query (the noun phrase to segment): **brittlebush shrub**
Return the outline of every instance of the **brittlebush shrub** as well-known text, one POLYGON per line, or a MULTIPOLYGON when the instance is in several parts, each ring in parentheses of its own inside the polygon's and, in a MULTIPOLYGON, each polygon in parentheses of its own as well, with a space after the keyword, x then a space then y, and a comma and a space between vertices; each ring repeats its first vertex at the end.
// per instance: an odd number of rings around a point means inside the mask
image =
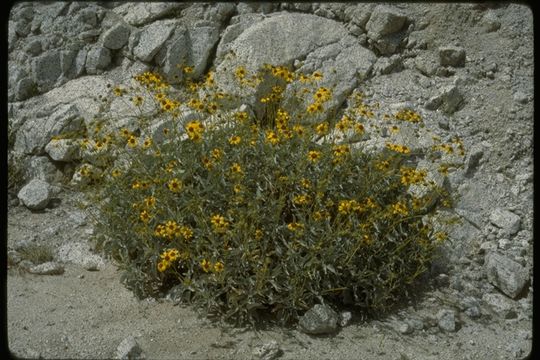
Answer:
MULTIPOLYGON (((389 142, 378 151, 367 151, 362 145, 376 113, 357 93, 346 111, 337 119, 323 116, 327 102, 332 98, 332 89, 317 85, 324 74, 298 75, 282 67, 267 66, 254 76, 241 67, 235 70, 237 86, 248 89, 264 81, 272 81, 268 93, 259 98, 265 109, 259 117, 243 108, 225 109, 225 102, 240 104, 242 99, 219 91, 210 72, 200 83, 188 79, 176 94, 156 73, 145 73, 135 77, 137 87, 114 87, 111 94, 142 110, 145 105, 158 109, 159 126, 141 110, 134 126, 111 130, 98 125, 93 137, 81 140, 82 146, 100 154, 104 161, 79 167, 80 176, 92 179, 88 192, 96 205, 101 247, 116 260, 123 272, 123 282, 140 297, 160 296, 176 285, 185 301, 237 323, 254 322, 260 314, 270 314, 284 324, 293 322, 314 304, 324 301, 339 304, 347 295, 364 311, 383 311, 393 304, 411 283, 429 268, 437 246, 446 237, 435 215, 439 209, 452 207, 448 192, 431 180, 425 170, 416 170, 416 156, 406 145, 389 142), (282 108, 285 86, 302 88, 294 109, 282 108), (412 187, 424 189, 419 192, 409 191, 412 187), (182 107, 192 109, 188 117, 182 107)), ((395 114, 385 116, 391 131, 398 131, 397 123, 420 124, 421 116, 408 108, 395 114)), ((433 160, 442 152, 464 151, 459 140, 449 144, 438 144, 431 149, 433 160)))

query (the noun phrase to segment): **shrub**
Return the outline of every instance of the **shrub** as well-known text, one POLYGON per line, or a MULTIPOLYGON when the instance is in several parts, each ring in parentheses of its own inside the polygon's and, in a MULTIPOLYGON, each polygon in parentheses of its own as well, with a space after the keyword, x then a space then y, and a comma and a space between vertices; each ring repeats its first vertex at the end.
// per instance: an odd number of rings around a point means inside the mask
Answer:
POLYGON ((457 138, 447 144, 435 137, 433 146, 425 152, 417 151, 406 145, 382 139, 379 133, 383 128, 399 134, 400 128, 423 124, 420 115, 408 108, 393 114, 383 114, 356 92, 349 100, 349 107, 336 119, 324 111, 333 89, 319 85, 323 74, 296 74, 285 68, 268 65, 253 77, 242 67, 235 69, 237 87, 248 90, 268 80, 268 92, 259 97, 263 110, 251 112, 248 107, 238 107, 242 99, 222 93, 214 82, 212 72, 199 82, 189 79, 176 92, 156 73, 145 73, 135 77, 136 87, 113 87, 111 96, 131 104, 136 113, 131 122, 97 122, 93 133, 80 144, 94 154, 94 165, 84 164, 78 172, 92 184, 88 191, 97 206, 99 246, 114 258, 122 270, 124 283, 140 297, 161 296, 174 286, 179 288, 184 301, 238 323, 254 322, 261 313, 270 313, 283 324, 294 323, 302 313, 318 302, 341 303, 347 295, 363 310, 377 312, 387 310, 429 266, 437 247, 447 236, 438 210, 452 207, 451 195, 429 170, 417 168, 419 159, 440 164, 439 171, 444 176, 451 165, 446 156, 463 155, 463 145, 457 138), (284 94, 295 87, 300 90, 294 101, 286 100, 284 94), (368 139, 379 139, 378 147, 368 146, 368 139))

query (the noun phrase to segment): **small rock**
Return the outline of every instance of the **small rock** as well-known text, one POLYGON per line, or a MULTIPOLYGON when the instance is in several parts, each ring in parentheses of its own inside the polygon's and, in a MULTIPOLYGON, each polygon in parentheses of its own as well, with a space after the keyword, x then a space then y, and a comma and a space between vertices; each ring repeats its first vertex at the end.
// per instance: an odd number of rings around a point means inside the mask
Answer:
POLYGON ((457 111, 461 106, 463 102, 463 97, 458 89, 455 85, 451 85, 442 89, 439 95, 431 98, 425 103, 424 107, 429 110, 433 110, 440 109, 447 114, 451 114, 457 111))
POLYGON ((451 310, 444 309, 442 310, 441 310, 437 313, 438 325, 440 329, 446 332, 454 332, 456 331, 456 327, 455 312, 451 310))
POLYGON ((520 91, 517 91, 513 96, 514 101, 515 101, 521 104, 525 104, 529 101, 529 97, 524 93, 520 91))
POLYGON ((18 81, 15 87, 15 96, 18 101, 25 100, 36 94, 36 85, 32 79, 33 78, 25 77, 18 81))
POLYGON ((481 25, 483 30, 487 33, 496 31, 500 28, 501 24, 496 14, 492 11, 488 11, 483 17, 481 21, 481 25))
POLYGON ((481 311, 479 307, 477 306, 471 306, 464 311, 465 314, 472 319, 475 319, 480 317, 481 315, 481 311))
POLYGON ((34 266, 29 269, 29 272, 34 274, 41 275, 60 275, 64 273, 64 266, 61 264, 54 262, 48 262, 34 266))
POLYGON ((473 145, 473 146, 470 150, 466 160, 465 171, 465 176, 468 177, 472 177, 477 170, 480 164, 480 161, 484 154, 483 147, 480 145, 473 145))
POLYGON ((414 330, 412 326, 406 322, 403 322, 398 324, 397 329, 400 333, 405 335, 413 333, 414 330))
POLYGON ((253 351, 253 355, 258 357, 259 359, 264 360, 272 360, 276 359, 281 356, 283 352, 279 347, 278 343, 274 340, 273 340, 268 343, 265 344, 258 348, 257 348, 253 351))
POLYGON ((8 262, 12 263, 13 264, 17 264, 21 262, 22 258, 19 252, 18 252, 14 250, 9 250, 7 254, 8 256, 8 262))
POLYGON ((21 261, 18 264, 19 267, 23 269, 28 270, 28 271, 36 265, 31 261, 26 259, 21 261))
POLYGON ((337 329, 337 324, 339 320, 339 316, 333 309, 326 305, 317 304, 311 309, 306 312, 299 320, 300 329, 307 334, 323 334, 334 333, 337 329))
POLYGON ((463 67, 465 64, 466 54, 464 49, 460 47, 450 46, 446 47, 439 47, 439 55, 440 65, 442 66, 463 67))
POLYGON ((498 241, 498 245, 499 249, 506 250, 510 248, 511 247, 511 243, 510 240, 506 239, 503 238, 498 241))
POLYGON ((116 354, 116 359, 127 359, 131 360, 138 359, 144 359, 145 357, 140 347, 133 336, 129 336, 121 342, 117 349, 116 354))
POLYGON ((35 56, 39 55, 42 51, 42 43, 41 41, 36 39, 31 41, 24 47, 24 51, 29 54, 33 56, 35 56))
POLYGON ((49 203, 53 195, 51 189, 50 185, 46 182, 42 180, 38 179, 33 179, 27 184, 19 191, 18 196, 19 200, 28 208, 32 210, 41 210, 45 208, 49 203))
POLYGON ((78 36, 79 39, 87 43, 91 43, 94 42, 96 38, 100 36, 101 31, 97 29, 92 29, 80 33, 78 36))
POLYGON ((509 235, 513 235, 517 233, 520 229, 521 224, 521 220, 519 216, 507 210, 500 208, 496 208, 490 215, 489 219, 492 224, 502 229, 505 234, 509 235))
POLYGON ((529 279, 529 273, 525 267, 518 263, 504 256, 497 253, 491 253, 486 256, 485 263, 485 267, 488 279, 489 282, 501 290, 505 294, 514 299, 522 292, 529 279))
POLYGON ((393 73, 391 72, 396 72, 402 69, 403 65, 401 57, 397 55, 394 55, 390 57, 379 57, 376 62, 373 66, 374 72, 378 74, 384 74, 382 75, 393 73))
POLYGON ((340 313, 340 320, 339 325, 342 327, 344 327, 348 325, 352 319, 352 313, 348 311, 345 311, 340 313))

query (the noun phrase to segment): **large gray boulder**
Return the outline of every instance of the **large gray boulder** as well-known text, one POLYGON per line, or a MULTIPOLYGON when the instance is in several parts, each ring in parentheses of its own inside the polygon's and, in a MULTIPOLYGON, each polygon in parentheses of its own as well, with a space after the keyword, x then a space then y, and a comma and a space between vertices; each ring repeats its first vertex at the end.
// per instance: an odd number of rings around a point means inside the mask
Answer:
MULTIPOLYGON (((375 54, 359 45, 355 38, 349 35, 347 29, 339 22, 307 14, 278 13, 252 25, 245 30, 226 46, 231 55, 226 55, 216 70, 216 81, 227 92, 239 96, 253 107, 255 112, 260 115, 264 111, 259 99, 265 92, 264 83, 254 88, 239 87, 234 75, 234 69, 240 66, 245 66, 247 71, 253 73, 261 69, 264 64, 293 67, 295 60, 306 59, 297 71, 304 74, 319 70, 326 76, 320 84, 326 86, 337 85, 333 90, 333 100, 326 105, 328 111, 342 103, 346 94, 356 86, 358 82, 368 74, 375 60, 375 54)), ((289 88, 284 97, 291 99, 293 89, 289 88)))
POLYGON ((32 61, 32 76, 34 81, 37 85, 41 87, 50 88, 56 83, 57 79, 61 76, 62 72, 61 59, 61 52, 56 50, 52 51, 48 51, 43 54, 32 61))
POLYGON ((144 62, 150 62, 158 52, 172 33, 175 26, 175 21, 163 20, 165 21, 157 21, 144 28, 137 36, 139 37, 138 42, 133 49, 133 55, 137 58, 144 62))
POLYGON ((366 25, 367 35, 373 47, 377 49, 382 55, 389 55, 395 53, 400 46, 404 36, 403 28, 407 21, 407 16, 398 9, 394 7, 385 5, 377 5, 373 11, 366 25))
POLYGON ((16 141, 14 147, 16 152, 27 154, 34 154, 38 155, 44 153, 44 149, 54 135, 58 135, 64 132, 77 132, 82 130, 83 120, 77 107, 72 104, 62 104, 51 110, 50 116, 47 111, 39 112, 34 117, 27 120, 21 127, 17 133, 16 141))
POLYGON ((127 23, 134 26, 138 26, 147 24, 153 21, 164 17, 173 12, 188 6, 187 4, 172 2, 154 3, 145 2, 143 3, 126 3, 113 9, 114 12, 122 16, 127 23))
POLYGON ((42 210, 47 206, 53 195, 50 185, 46 182, 42 180, 38 179, 33 179, 27 184, 19 191, 18 196, 19 200, 28 208, 32 210, 42 210))
POLYGON ((120 22, 115 25, 106 31, 102 36, 102 42, 104 47, 112 50, 116 50, 121 48, 127 44, 131 31, 131 27, 124 23, 120 22))

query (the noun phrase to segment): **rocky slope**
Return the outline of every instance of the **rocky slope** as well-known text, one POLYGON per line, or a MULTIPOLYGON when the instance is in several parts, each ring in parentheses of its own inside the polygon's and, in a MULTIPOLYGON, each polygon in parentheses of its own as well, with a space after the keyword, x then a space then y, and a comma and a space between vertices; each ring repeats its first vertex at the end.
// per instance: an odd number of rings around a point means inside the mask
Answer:
POLYGON ((8 249, 11 267, 8 274, 8 338, 11 352, 24 357, 67 358, 112 358, 137 354, 151 358, 279 358, 474 359, 524 359, 532 345, 533 192, 533 24, 531 11, 524 5, 433 4, 275 3, 89 3, 18 3, 12 8, 9 21, 8 94, 10 178, 17 184, 9 188, 8 249), (428 128, 447 138, 455 134, 462 138, 467 152, 463 168, 449 173, 449 183, 459 196, 456 209, 462 221, 453 231, 441 260, 433 265, 430 290, 389 318, 366 322, 355 314, 341 313, 343 324, 336 336, 310 336, 299 330, 270 329, 259 332, 224 329, 198 317, 191 309, 178 307, 171 301, 138 301, 122 286, 112 263, 91 251, 92 221, 77 206, 81 197, 68 186, 79 163, 90 161, 69 141, 52 147, 51 138, 63 131, 78 131, 101 111, 116 112, 118 103, 105 110, 96 97, 107 92, 107 85, 148 69, 159 69, 173 83, 181 73, 175 65, 180 62, 193 64, 196 75, 215 68, 217 78, 227 80, 227 69, 242 64, 255 68, 265 62, 292 66, 300 72, 321 71, 337 84, 333 106, 339 109, 352 91, 359 88, 371 100, 390 110, 410 105, 421 113, 428 128), (40 244, 51 249, 50 263, 32 263, 28 250, 40 244))

